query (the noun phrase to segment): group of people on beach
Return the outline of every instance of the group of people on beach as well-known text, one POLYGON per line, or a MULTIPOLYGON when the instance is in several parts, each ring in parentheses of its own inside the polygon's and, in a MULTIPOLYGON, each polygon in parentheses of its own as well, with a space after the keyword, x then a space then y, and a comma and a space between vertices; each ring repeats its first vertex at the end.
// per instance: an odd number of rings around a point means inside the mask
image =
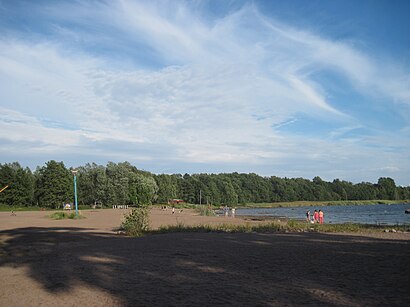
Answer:
POLYGON ((312 217, 309 209, 306 213, 306 221, 309 223, 316 223, 323 224, 324 222, 324 213, 321 209, 317 210, 315 208, 314 213, 312 217))
POLYGON ((224 206, 223 210, 224 212, 224 216, 227 217, 229 216, 229 212, 230 212, 230 216, 233 217, 235 217, 235 209, 234 207, 232 208, 227 207, 229 206, 224 206))

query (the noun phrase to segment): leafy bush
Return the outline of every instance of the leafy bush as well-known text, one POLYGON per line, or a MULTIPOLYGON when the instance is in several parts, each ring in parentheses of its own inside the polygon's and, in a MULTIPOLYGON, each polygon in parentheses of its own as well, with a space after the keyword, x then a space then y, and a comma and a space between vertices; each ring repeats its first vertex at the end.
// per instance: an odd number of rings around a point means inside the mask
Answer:
POLYGON ((149 230, 149 212, 147 207, 139 207, 133 209, 129 214, 125 215, 124 220, 122 223, 121 228, 125 231, 127 235, 138 237, 142 235, 149 230))
POLYGON ((67 219, 79 219, 86 218, 80 214, 78 216, 74 213, 76 212, 66 213, 68 212, 55 212, 49 216, 51 217, 51 218, 56 220, 67 219))
POLYGON ((202 216, 215 216, 215 212, 212 209, 205 205, 197 205, 195 208, 196 211, 202 216))

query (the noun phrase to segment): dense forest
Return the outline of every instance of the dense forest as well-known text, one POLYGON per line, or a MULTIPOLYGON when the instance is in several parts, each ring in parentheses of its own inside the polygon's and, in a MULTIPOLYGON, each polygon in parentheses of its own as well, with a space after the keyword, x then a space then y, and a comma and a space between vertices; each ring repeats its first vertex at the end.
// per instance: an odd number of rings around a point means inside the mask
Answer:
MULTIPOLYGON (((188 203, 197 204, 201 203, 234 205, 244 203, 252 203, 294 201, 367 200, 380 199, 389 200, 410 199, 410 187, 397 186, 392 178, 381 177, 376 184, 365 182, 356 184, 338 179, 328 183, 317 176, 311 180, 300 178, 263 177, 253 173, 191 174, 154 174, 139 169, 127 162, 117 163, 110 162, 105 166, 92 163, 78 168, 77 179, 78 200, 80 205, 89 205, 98 203, 105 206, 118 205, 136 205, 156 203, 166 203, 171 199, 181 199, 188 203)), ((51 208, 56 208, 67 202, 73 202, 74 187, 72 170, 65 167, 64 163, 52 160, 32 172, 28 167, 24 168, 17 162, 12 163, 0 164, 0 189, 8 185, 7 189, 0 193, 0 204, 12 206, 37 206, 51 208)))

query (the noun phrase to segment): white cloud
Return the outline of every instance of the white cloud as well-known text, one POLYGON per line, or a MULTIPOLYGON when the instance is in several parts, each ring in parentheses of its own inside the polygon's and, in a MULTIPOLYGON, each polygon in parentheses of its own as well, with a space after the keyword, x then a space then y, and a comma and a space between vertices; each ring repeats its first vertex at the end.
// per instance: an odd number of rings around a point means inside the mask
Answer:
MULTIPOLYGON (((45 13, 53 13, 53 27, 56 37, 51 41, 34 42, 19 39, 0 41, 0 94, 2 114, 0 118, 0 138, 9 142, 18 141, 37 142, 33 150, 76 152, 81 149, 90 154, 107 155, 127 159, 174 161, 209 164, 216 163, 249 164, 250 172, 253 165, 279 168, 284 165, 301 176, 306 173, 315 173, 315 169, 308 170, 304 164, 312 164, 325 173, 324 165, 343 173, 343 164, 352 159, 366 165, 370 169, 387 157, 402 159, 402 154, 382 152, 380 159, 366 158, 373 143, 368 139, 339 139, 343 134, 364 125, 345 110, 339 110, 340 102, 336 104, 323 86, 312 77, 317 71, 332 71, 345 76, 357 90, 365 94, 375 91, 401 104, 409 102, 409 76, 404 72, 388 69, 346 43, 333 41, 305 31, 300 31, 265 17, 253 5, 246 5, 242 9, 217 20, 205 20, 202 15, 183 2, 169 2, 164 6, 172 6, 173 10, 163 9, 157 2, 140 2, 118 1, 92 6, 82 3, 49 6, 45 13), (300 114, 328 124, 337 124, 333 132, 307 138, 280 130, 298 122, 300 114), (88 48, 81 49, 82 44, 91 40, 98 48, 98 43, 113 49, 108 55, 88 48), (132 49, 139 55, 140 47, 149 50, 144 62, 139 56, 132 57, 132 49), (77 30, 70 29, 65 25, 58 25, 55 20, 64 20, 78 26, 77 30), (125 64, 118 60, 121 56, 113 46, 126 55, 125 64), (380 72, 389 70, 387 82, 380 72)), ((402 136, 394 144, 407 140, 402 136)))
POLYGON ((33 144, 37 144, 35 150, 43 150, 47 151, 51 149, 54 150, 62 150, 77 145, 80 135, 76 132, 63 129, 48 128, 43 126, 36 118, 8 109, 0 107, 0 131, 4 131, 1 135, 2 138, 12 142, 17 142, 28 141, 33 144))

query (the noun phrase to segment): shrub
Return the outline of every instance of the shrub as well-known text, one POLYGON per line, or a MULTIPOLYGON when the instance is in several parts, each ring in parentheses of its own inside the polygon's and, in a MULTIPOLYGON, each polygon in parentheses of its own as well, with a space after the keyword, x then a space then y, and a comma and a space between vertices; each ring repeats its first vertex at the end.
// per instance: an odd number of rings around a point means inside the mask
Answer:
POLYGON ((121 228, 125 231, 127 235, 138 237, 142 235, 149 230, 149 212, 147 207, 139 207, 132 210, 129 214, 125 215, 124 220, 122 223, 121 228))
POLYGON ((51 217, 51 218, 56 220, 67 219, 79 219, 86 218, 80 214, 78 216, 74 213, 76 212, 66 213, 68 212, 55 212, 49 216, 51 217))
POLYGON ((198 213, 202 216, 214 216, 216 215, 214 211, 206 205, 197 205, 195 208, 198 213))

